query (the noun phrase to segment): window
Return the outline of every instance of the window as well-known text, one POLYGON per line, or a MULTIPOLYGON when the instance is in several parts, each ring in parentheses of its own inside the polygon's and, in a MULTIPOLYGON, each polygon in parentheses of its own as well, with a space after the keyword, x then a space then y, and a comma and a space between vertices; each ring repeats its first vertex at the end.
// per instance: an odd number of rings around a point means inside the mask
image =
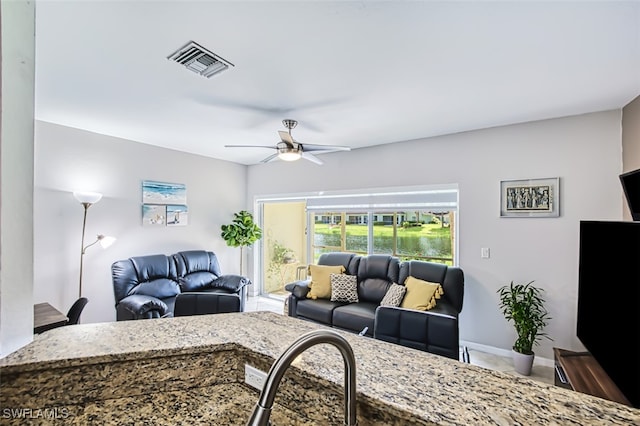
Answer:
POLYGON ((365 190, 326 194, 298 195, 294 197, 257 199, 258 216, 264 237, 257 243, 259 255, 256 259, 260 271, 259 288, 260 294, 276 296, 284 294, 283 285, 294 280, 304 264, 316 263, 320 254, 327 252, 350 252, 363 255, 372 254, 389 254, 405 260, 417 259, 456 265, 456 259, 458 190, 456 185, 433 187, 392 188, 381 190, 365 190))
POLYGON ((453 225, 457 210, 458 186, 427 188, 408 188, 319 195, 307 198, 307 209, 310 213, 309 221, 312 240, 311 252, 315 263, 321 253, 329 251, 342 251, 363 254, 389 254, 400 257, 404 260, 417 259, 445 263, 451 265, 455 263, 456 229, 453 225))
POLYGON ((352 213, 331 213, 335 217, 345 217, 346 221, 343 227, 342 222, 329 225, 318 220, 325 214, 315 215, 312 224, 313 243, 312 248, 314 264, 322 252, 341 251, 362 254, 388 254, 399 257, 404 260, 416 259, 442 263, 450 265, 454 264, 454 241, 455 229, 451 227, 455 211, 416 211, 414 212, 371 213, 372 221, 358 219, 364 217, 368 219, 369 214, 358 213, 355 217, 352 213))

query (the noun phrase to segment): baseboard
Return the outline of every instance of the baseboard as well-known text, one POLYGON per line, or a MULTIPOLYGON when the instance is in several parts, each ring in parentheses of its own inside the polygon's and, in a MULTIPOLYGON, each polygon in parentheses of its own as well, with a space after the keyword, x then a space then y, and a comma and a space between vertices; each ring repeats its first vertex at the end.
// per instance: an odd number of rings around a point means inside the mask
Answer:
MULTIPOLYGON (((500 348, 494 347, 473 342, 465 341, 461 340, 459 345, 463 347, 465 346, 470 349, 495 355, 508 358, 511 358, 511 350, 507 350, 500 348)), ((534 365, 539 365, 547 367, 554 367, 554 360, 552 359, 544 358, 539 356, 535 356, 534 361, 534 365)))

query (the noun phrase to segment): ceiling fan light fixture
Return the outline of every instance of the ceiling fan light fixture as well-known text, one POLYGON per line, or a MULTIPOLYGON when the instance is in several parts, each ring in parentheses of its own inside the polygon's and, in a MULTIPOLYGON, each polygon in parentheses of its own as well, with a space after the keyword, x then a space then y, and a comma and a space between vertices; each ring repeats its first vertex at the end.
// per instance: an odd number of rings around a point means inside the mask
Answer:
POLYGON ((278 131, 281 140, 275 146, 233 145, 225 145, 225 147, 233 147, 268 148, 275 149, 276 152, 262 160, 261 163, 267 163, 273 160, 278 159, 290 162, 296 161, 302 158, 321 166, 324 163, 311 152, 324 153, 339 151, 349 151, 350 147, 342 146, 321 145, 309 144, 302 144, 293 139, 290 130, 298 124, 296 120, 288 119, 284 119, 283 124, 289 131, 278 131))
POLYGON ((296 161, 300 159, 301 157, 301 153, 299 149, 293 149, 295 150, 284 151, 280 151, 278 155, 279 158, 284 161, 296 161))

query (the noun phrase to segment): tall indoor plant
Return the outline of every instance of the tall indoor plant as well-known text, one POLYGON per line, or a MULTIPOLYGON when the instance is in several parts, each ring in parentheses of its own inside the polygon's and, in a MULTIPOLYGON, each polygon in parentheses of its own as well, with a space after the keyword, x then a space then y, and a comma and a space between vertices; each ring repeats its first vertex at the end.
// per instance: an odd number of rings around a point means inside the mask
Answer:
POLYGON ((262 229, 254 222, 252 214, 245 210, 234 213, 234 219, 231 224, 221 226, 222 231, 221 236, 230 247, 240 247, 240 275, 243 275, 243 248, 251 245, 262 237, 262 229))
POLYGON ((516 330, 517 338, 513 346, 514 367, 517 372, 524 375, 530 375, 534 357, 533 346, 538 344, 540 339, 544 337, 551 340, 544 330, 550 319, 549 314, 544 305, 545 301, 542 296, 542 289, 534 286, 532 281, 525 284, 516 284, 512 281, 509 286, 505 285, 498 289, 500 308, 507 321, 512 322, 516 330))

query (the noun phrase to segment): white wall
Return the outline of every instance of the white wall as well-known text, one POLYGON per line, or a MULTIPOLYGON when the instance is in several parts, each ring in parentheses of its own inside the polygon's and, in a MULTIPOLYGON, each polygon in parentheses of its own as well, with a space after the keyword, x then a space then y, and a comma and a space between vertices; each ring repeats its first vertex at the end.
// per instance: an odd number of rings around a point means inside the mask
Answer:
MULTIPOLYGON (((622 157, 623 165, 622 171, 627 172, 638 169, 640 169, 640 95, 623 108, 623 113, 622 124, 623 128, 622 141, 622 149, 623 153, 622 157)), ((628 221, 632 220, 626 197, 623 197, 622 203, 623 207, 623 216, 624 220, 628 221)))
POLYGON ((532 280, 546 291, 547 306, 553 318, 547 330, 554 342, 544 341, 535 353, 545 358, 552 358, 552 347, 584 350, 575 336, 579 230, 581 219, 620 220, 622 216, 620 199, 622 192, 618 179, 621 168, 621 111, 617 110, 462 133, 324 155, 325 164, 320 166, 304 161, 292 163, 276 162, 248 167, 248 200, 264 194, 453 183, 459 184, 459 260, 465 274, 465 299, 460 321, 460 339, 509 351, 515 339, 513 327, 505 321, 498 308, 496 289, 510 281, 525 282, 532 280), (560 218, 499 218, 500 180, 560 177, 560 218), (491 248, 491 259, 480 259, 480 247, 491 248))
POLYGON ((116 237, 116 243, 104 251, 99 245, 89 248, 84 257, 83 294, 90 300, 80 320, 85 323, 116 320, 110 266, 114 261, 130 257, 157 253, 170 254, 180 250, 199 249, 211 250, 217 254, 223 273, 239 273, 240 249, 227 247, 220 235, 220 225, 232 222, 234 212, 245 209, 246 166, 152 146, 44 122, 36 121, 34 221, 35 242, 34 265, 34 303, 46 301, 66 312, 78 295, 79 268, 83 209, 71 194, 75 189, 104 193, 103 199, 88 209, 86 244, 92 242, 99 233, 116 237), (151 228, 141 226, 141 184, 143 179, 186 184, 189 221, 188 226, 151 228))
POLYGON ((0 127, 1 131, 0 144, 0 253, 0 357, 8 354, 31 341, 33 336, 33 307, 32 303, 33 281, 33 171, 34 130, 33 125, 34 110, 35 2, 19 1, 4 1, 0 3, 1 21, 1 49, 2 53, 0 78, 2 85, 0 92, 0 127))

